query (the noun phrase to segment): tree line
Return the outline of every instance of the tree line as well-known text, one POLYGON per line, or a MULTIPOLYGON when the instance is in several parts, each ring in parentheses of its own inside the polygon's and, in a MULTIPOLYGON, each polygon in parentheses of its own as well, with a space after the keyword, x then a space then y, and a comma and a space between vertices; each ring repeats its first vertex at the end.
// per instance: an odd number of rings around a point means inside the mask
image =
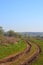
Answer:
POLYGON ((0 26, 0 36, 7 36, 12 37, 10 36, 15 36, 15 37, 19 35, 15 32, 13 31, 15 30, 10 30, 5 32, 3 28, 3 27, 0 26))

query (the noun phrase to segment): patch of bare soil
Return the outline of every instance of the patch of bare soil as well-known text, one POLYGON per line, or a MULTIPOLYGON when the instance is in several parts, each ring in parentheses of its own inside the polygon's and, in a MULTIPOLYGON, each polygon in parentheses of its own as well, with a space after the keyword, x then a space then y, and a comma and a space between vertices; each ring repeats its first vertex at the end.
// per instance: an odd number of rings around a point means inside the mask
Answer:
POLYGON ((7 46, 5 45, 9 44, 13 44, 19 41, 19 38, 12 37, 8 37, 2 36, 4 37, 0 37, 0 44, 7 46))

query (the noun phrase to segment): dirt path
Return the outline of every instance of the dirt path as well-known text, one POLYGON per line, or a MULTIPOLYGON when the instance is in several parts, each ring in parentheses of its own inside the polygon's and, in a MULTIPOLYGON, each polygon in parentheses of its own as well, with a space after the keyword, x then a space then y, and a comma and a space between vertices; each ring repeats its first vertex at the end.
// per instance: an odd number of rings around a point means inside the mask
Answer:
POLYGON ((26 43, 27 44, 27 48, 25 49, 24 50, 24 51, 19 53, 15 55, 11 55, 7 57, 3 58, 5 59, 0 60, 0 65, 10 62, 15 61, 17 59, 19 59, 17 58, 24 54, 28 52, 29 52, 31 46, 30 45, 26 43))
MULTIPOLYGON (((23 52, 19 53, 16 55, 12 55, 1 60, 0 61, 0 65, 9 65, 11 61, 12 62, 16 60, 23 55, 28 53, 29 52, 31 48, 31 44, 29 43, 32 43, 26 40, 25 42, 27 43, 27 47, 23 52)), ((34 53, 30 56, 28 56, 30 57, 25 59, 27 60, 25 60, 18 65, 27 65, 31 62, 37 57, 40 52, 40 50, 39 46, 33 43, 36 47, 36 49, 34 53)))
MULTIPOLYGON (((41 50, 39 46, 35 44, 36 48, 35 52, 28 58, 19 65, 29 65, 29 63, 30 63, 34 60, 35 60, 38 55, 39 54, 41 50)), ((27 41, 27 42, 31 43, 28 41, 27 41)), ((33 42, 33 44, 34 44, 34 43, 33 42)))

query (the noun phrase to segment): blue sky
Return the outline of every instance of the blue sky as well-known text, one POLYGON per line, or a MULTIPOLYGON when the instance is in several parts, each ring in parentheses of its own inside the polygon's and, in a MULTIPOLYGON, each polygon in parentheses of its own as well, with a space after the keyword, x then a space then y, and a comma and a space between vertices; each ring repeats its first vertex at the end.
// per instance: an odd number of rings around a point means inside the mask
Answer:
POLYGON ((17 32, 43 32, 43 0, 0 0, 0 26, 1 26, 6 30, 12 29, 17 32))

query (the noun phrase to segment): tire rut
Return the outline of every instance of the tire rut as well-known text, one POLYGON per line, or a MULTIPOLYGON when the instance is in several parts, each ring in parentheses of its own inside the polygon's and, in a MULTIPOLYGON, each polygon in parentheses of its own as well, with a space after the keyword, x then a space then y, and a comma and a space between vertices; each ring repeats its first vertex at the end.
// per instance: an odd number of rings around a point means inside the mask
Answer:
MULTIPOLYGON (((27 65, 36 59, 38 55, 41 51, 40 47, 36 44, 34 43, 36 46, 36 50, 33 54, 33 55, 29 57, 31 58, 29 58, 25 61, 20 64, 21 65, 27 65)), ((29 42, 31 41, 26 41, 29 42)))
MULTIPOLYGON (((5 64, 13 61, 14 61, 24 54, 27 54, 29 52, 31 48, 31 44, 30 43, 32 42, 25 40, 26 44, 27 42, 27 47, 25 51, 24 49, 24 51, 20 53, 15 56, 5 59, 2 61, 0 61, 0 64, 3 65, 1 64, 5 65, 7 65, 5 64)), ((19 64, 20 65, 27 65, 36 59, 36 58, 41 51, 40 47, 36 44, 34 43, 32 44, 35 44, 36 48, 35 52, 28 58, 24 61, 19 64)), ((8 63, 8 65, 9 65, 9 64, 8 63)))

